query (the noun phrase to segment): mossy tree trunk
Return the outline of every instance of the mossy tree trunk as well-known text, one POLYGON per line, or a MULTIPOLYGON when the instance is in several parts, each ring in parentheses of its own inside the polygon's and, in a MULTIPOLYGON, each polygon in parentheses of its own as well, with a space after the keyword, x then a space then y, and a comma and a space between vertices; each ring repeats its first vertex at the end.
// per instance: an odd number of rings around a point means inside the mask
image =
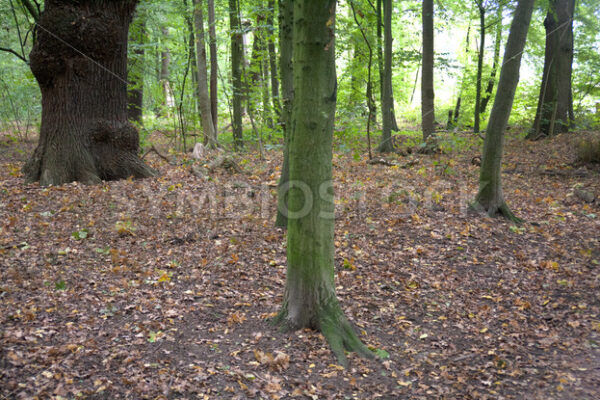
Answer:
POLYGON ((521 221, 514 216, 504 200, 501 183, 501 165, 504 141, 504 134, 506 129, 519 79, 520 64, 533 9, 534 0, 519 0, 514 14, 506 47, 498 85, 497 93, 491 112, 484 143, 480 173, 479 190, 473 206, 477 210, 487 212, 489 216, 501 215, 516 222, 521 221))
POLYGON ((29 183, 39 181, 41 185, 58 185, 74 181, 89 183, 132 177, 139 178, 151 176, 155 173, 138 158, 139 138, 136 128, 128 122, 127 69, 127 52, 128 30, 137 1, 89 1, 47 0, 36 29, 36 41, 30 55, 30 67, 40 87, 42 95, 42 119, 38 146, 24 167, 25 180, 29 183))
POLYGON ((294 101, 292 113, 292 129, 289 137, 290 177, 291 187, 288 200, 289 210, 287 252, 288 262, 286 286, 283 306, 276 320, 284 330, 311 328, 322 332, 341 364, 347 364, 344 350, 354 351, 369 357, 374 356, 360 341, 342 311, 335 292, 334 275, 334 207, 332 181, 332 144, 337 88, 335 69, 334 29, 336 0, 294 0, 293 48, 294 76, 294 101))
POLYGON ((234 142, 236 149, 239 150, 243 148, 242 113, 242 99, 244 95, 244 90, 242 78, 243 46, 243 35, 239 17, 238 0, 229 0, 229 13, 231 44, 231 61, 232 89, 233 93, 232 98, 232 126, 234 142))
POLYGON ((571 91, 572 67, 574 51, 573 26, 573 20, 575 0, 551 0, 544 24, 546 35, 545 56, 543 74, 535 119, 532 130, 528 136, 529 139, 535 139, 545 136, 550 136, 556 133, 568 132, 570 124, 570 111, 572 107, 572 98, 571 91))
POLYGON ((281 77, 281 87, 282 105, 281 120, 284 136, 284 143, 283 160, 280 178, 278 184, 278 208, 275 226, 283 228, 287 228, 287 203, 289 172, 289 155, 288 146, 291 127, 291 118, 294 92, 293 89, 293 66, 292 62, 293 32, 293 4, 292 0, 279 0, 279 41, 280 45, 279 58, 281 77))
POLYGON ((427 138, 435 132, 434 91, 434 30, 433 19, 434 9, 433 0, 423 0, 422 9, 423 45, 422 68, 422 74, 421 91, 422 97, 421 101, 422 107, 421 111, 422 115, 422 120, 423 140, 427 140, 427 138))
POLYGON ((384 34, 384 65, 382 91, 381 97, 382 125, 382 134, 380 143, 377 150, 381 152, 391 152, 394 150, 391 135, 393 114, 392 109, 393 104, 392 95, 392 33, 391 24, 392 0, 383 0, 384 34))

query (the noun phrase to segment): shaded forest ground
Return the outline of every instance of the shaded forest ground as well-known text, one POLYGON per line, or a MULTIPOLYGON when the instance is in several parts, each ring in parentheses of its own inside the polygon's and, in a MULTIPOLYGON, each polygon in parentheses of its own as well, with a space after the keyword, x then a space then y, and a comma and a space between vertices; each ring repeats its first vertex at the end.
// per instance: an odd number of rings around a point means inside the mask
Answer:
POLYGON ((521 226, 468 213, 466 206, 476 192, 478 169, 471 161, 478 153, 476 139, 466 139, 462 150, 444 155, 393 157, 399 166, 369 165, 339 143, 334 159, 337 206, 336 237, 336 282, 341 303, 365 342, 389 358, 376 362, 352 357, 347 371, 337 365, 322 336, 309 330, 283 335, 267 323, 281 302, 285 280, 285 233, 273 227, 280 150, 267 151, 267 162, 252 153, 236 156, 242 173, 209 169, 180 156, 174 166, 151 154, 146 159, 163 174, 154 180, 109 182, 99 186, 68 185, 41 189, 37 185, 23 186, 20 169, 32 145, 20 146, 0 137, 0 398, 206 398, 299 398, 332 399, 350 398, 597 399, 600 382, 600 176, 598 169, 573 166, 575 133, 536 143, 509 139, 503 178, 506 196, 515 213, 529 221, 521 226))

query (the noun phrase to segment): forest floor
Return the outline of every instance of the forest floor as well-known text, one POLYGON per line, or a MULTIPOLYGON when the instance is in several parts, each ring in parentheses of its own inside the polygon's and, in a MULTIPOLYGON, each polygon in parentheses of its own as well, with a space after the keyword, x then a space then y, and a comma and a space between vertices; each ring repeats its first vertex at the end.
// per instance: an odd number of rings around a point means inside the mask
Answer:
POLYGON ((276 183, 281 162, 280 149, 268 150, 264 161, 254 152, 235 156, 242 171, 213 170, 175 153, 173 166, 152 153, 145 158, 162 173, 158 178, 87 186, 76 184, 45 188, 24 184, 20 169, 34 143, 20 146, 0 136, 0 399, 42 398, 133 399, 260 399, 308 398, 317 399, 432 398, 459 399, 598 399, 600 382, 600 175, 598 167, 574 166, 574 143, 581 133, 533 143, 509 137, 503 179, 505 195, 514 212, 527 221, 520 225, 471 213, 467 206, 477 191, 478 167, 471 162, 478 153, 478 139, 468 139, 462 150, 440 155, 389 156, 398 166, 370 165, 340 145, 334 156, 336 203, 336 282, 339 301, 363 340, 383 357, 372 362, 349 354, 349 368, 339 367, 322 335, 309 330, 282 334, 268 322, 281 305, 285 282, 285 232, 274 227, 276 183))

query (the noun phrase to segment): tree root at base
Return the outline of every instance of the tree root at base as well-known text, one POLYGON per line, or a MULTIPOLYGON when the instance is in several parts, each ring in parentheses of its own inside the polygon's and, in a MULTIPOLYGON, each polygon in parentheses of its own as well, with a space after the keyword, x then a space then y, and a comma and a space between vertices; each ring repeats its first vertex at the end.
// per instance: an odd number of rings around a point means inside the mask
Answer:
POLYGON ((475 211, 481 213, 485 213, 489 216, 492 217, 500 216, 508 220, 517 224, 523 224, 524 220, 514 215, 504 200, 497 204, 485 206, 477 199, 474 203, 470 204, 470 208, 475 211))
POLYGON ((346 368, 348 363, 346 352, 354 352, 363 358, 374 359, 375 355, 367 346, 362 343, 351 324, 344 315, 337 302, 334 307, 323 307, 312 320, 315 321, 307 326, 301 325, 290 319, 285 305, 276 317, 272 321, 274 325, 279 326, 283 332, 288 332, 293 331, 307 327, 320 331, 324 336, 328 343, 339 364, 346 368))

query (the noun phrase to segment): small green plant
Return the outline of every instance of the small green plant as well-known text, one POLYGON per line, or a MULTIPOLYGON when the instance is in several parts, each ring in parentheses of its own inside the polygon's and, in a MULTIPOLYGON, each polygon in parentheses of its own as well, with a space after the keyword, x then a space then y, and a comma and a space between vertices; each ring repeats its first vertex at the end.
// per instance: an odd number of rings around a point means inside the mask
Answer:
POLYGON ((71 234, 71 237, 76 240, 82 240, 88 237, 89 231, 86 229, 81 229, 83 230, 76 231, 71 234))

